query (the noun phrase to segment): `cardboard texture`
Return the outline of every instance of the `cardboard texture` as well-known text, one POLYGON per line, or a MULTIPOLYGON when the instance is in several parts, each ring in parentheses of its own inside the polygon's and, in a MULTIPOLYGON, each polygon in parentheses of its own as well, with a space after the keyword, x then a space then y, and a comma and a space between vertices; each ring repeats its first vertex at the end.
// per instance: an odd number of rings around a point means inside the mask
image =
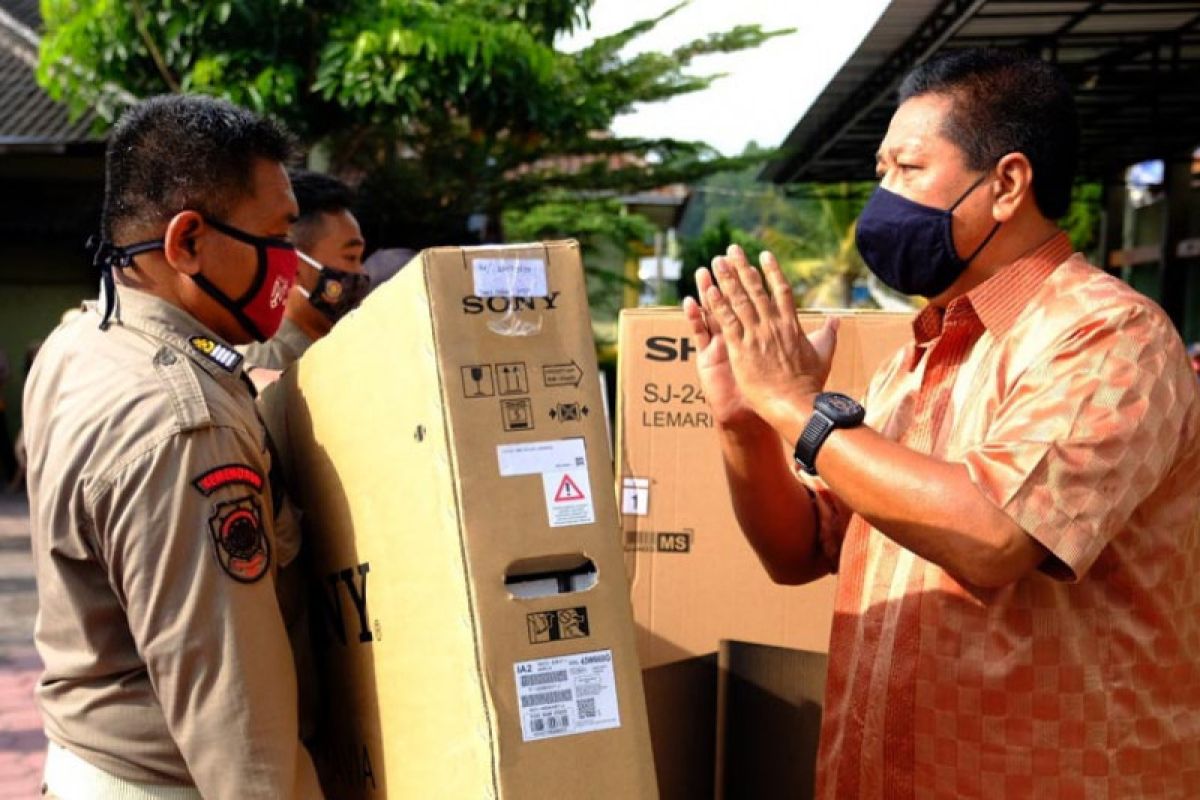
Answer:
POLYGON ((717 653, 677 661, 644 670, 643 679, 651 721, 651 732, 660 796, 666 800, 691 800, 712 798, 716 744, 714 733, 718 687, 717 653))
MULTIPOLYGON (((799 587, 778 586, 771 581, 737 524, 727 489, 716 432, 695 372, 695 344, 680 309, 640 309, 623 311, 619 326, 621 360, 618 379, 617 488, 621 503, 623 536, 642 666, 646 671, 647 701, 662 796, 669 799, 697 797, 694 786, 708 781, 701 794, 712 797, 711 758, 715 728, 714 705, 694 699, 712 690, 713 680, 699 664, 681 668, 682 661, 714 655, 722 638, 816 651, 827 651, 831 625, 835 579, 830 577, 799 587), (650 675, 669 669, 692 685, 659 692, 666 682, 650 680, 650 675), (687 771, 685 784, 670 779, 687 771)), ((911 313, 835 312, 842 320, 827 388, 861 398, 875 370, 911 338, 911 313)), ((799 312, 802 327, 811 333, 823 324, 825 313, 799 312)), ((780 442, 790 456, 792 445, 780 442)))
POLYGON ((718 658, 718 681, 715 797, 719 800, 808 800, 814 796, 817 756, 828 658, 826 654, 733 641, 722 641, 718 658))
POLYGON ((418 798, 657 797, 609 462, 579 247, 573 241, 532 246, 426 250, 305 355, 264 400, 272 429, 283 427, 290 484, 303 513, 313 580, 316 653, 321 667, 321 706, 315 756, 327 796, 341 798, 418 798))

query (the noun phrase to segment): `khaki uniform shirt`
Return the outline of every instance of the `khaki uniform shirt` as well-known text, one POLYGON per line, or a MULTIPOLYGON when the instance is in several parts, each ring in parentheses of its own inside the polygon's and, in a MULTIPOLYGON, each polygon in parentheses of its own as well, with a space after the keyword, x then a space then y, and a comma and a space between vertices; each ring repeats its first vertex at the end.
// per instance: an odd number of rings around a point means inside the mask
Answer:
POLYGON ((205 798, 320 798, 311 758, 298 739, 296 677, 275 587, 276 569, 293 558, 299 542, 277 526, 264 430, 242 377, 240 356, 185 312, 152 296, 121 288, 120 320, 102 332, 95 307, 57 329, 42 348, 25 390, 25 412, 32 531, 39 604, 35 641, 46 668, 36 692, 49 737, 97 767, 131 781, 195 785, 205 798))
POLYGON ((277 370, 283 370, 289 367, 304 354, 314 341, 297 325, 291 320, 285 317, 275 335, 265 342, 251 344, 239 349, 249 366, 277 370))

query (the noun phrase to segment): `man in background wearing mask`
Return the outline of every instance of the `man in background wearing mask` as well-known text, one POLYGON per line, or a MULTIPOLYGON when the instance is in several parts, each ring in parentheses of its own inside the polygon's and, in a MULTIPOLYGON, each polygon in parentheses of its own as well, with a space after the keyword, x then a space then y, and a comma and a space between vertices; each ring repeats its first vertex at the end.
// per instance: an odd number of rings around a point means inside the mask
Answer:
POLYGON ((297 170, 289 173, 299 210, 299 217, 291 232, 301 262, 297 282, 289 294, 284 319, 277 333, 266 342, 249 344, 243 351, 248 364, 264 369, 283 370, 300 357, 312 343, 326 335, 337 321, 360 303, 369 290, 369 279, 362 265, 364 242, 358 222, 350 209, 355 199, 349 187, 335 178, 314 172, 297 170))
POLYGON ((878 153, 879 186, 858 223, 858 246, 868 266, 888 285, 930 300, 914 322, 914 340, 876 374, 863 402, 822 392, 837 334, 831 323, 808 340, 796 325, 793 295, 775 260, 766 254, 761 277, 736 248, 697 275, 703 306, 686 304, 702 350, 697 367, 719 425, 727 475, 743 531, 775 581, 799 584, 836 571, 838 581, 818 768, 818 793, 823 798, 1000 797, 1194 797, 1200 794, 1200 400, 1179 335, 1157 305, 1086 262, 1055 223, 1069 205, 1078 137, 1071 89, 1050 65, 1018 54, 961 50, 920 65, 900 86, 900 104, 878 153), (781 453, 780 438, 795 448, 795 465, 781 453))
POLYGON ((236 345, 274 335, 297 271, 297 254, 287 237, 298 210, 284 167, 291 148, 288 135, 275 125, 227 103, 202 97, 170 96, 146 100, 127 111, 109 135, 102 233, 95 260, 102 273, 101 301, 62 325, 45 341, 28 381, 24 405, 33 547, 39 604, 35 641, 46 668, 36 692, 49 740, 44 793, 55 798, 319 798, 320 792, 310 758, 298 738, 296 683, 291 652, 275 590, 276 572, 293 557, 299 542, 281 534, 265 436, 236 345))

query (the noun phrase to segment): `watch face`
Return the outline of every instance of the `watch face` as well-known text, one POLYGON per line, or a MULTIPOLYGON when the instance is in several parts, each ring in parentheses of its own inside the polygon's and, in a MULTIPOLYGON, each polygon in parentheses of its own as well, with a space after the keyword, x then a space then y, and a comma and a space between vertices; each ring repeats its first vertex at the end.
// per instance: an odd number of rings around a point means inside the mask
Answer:
POLYGON ((861 405, 848 396, 838 393, 830 392, 818 395, 817 402, 821 410, 828 414, 835 423, 840 426, 851 425, 856 425, 862 421, 865 411, 861 405))
POLYGON ((856 410, 857 404, 852 401, 848 398, 842 395, 834 394, 828 398, 828 402, 833 409, 842 414, 847 415, 853 414, 856 410))

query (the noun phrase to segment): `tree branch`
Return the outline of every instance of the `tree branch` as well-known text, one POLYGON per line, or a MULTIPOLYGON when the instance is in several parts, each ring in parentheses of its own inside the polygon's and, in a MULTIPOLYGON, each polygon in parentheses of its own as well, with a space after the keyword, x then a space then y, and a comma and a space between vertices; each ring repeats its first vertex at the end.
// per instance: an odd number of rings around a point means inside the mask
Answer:
POLYGON ((181 87, 178 81, 171 73, 160 50, 150 35, 145 19, 145 13, 139 0, 130 0, 136 28, 152 59, 160 75, 172 93, 179 93, 181 87))

